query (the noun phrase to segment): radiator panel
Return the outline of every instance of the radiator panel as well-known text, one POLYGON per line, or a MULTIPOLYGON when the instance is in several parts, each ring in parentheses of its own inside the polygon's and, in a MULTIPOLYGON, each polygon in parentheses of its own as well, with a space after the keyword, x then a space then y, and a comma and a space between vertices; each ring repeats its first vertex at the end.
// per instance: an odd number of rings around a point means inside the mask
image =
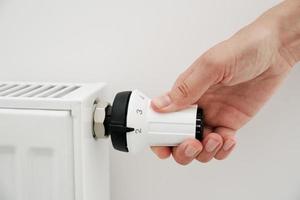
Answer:
POLYGON ((73 160, 72 131, 72 119, 69 111, 65 111, 6 109, 0 109, 0 200, 53 200, 57 199, 74 200, 73 160))

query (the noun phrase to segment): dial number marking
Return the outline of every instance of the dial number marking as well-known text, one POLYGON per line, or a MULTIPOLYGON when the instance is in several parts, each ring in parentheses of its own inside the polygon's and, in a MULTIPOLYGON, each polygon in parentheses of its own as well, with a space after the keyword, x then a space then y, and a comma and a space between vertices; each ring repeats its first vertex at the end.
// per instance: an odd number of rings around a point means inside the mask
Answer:
POLYGON ((136 109, 136 113, 139 115, 143 115, 143 110, 139 109, 136 109))
POLYGON ((138 134, 142 133, 142 129, 140 128, 136 129, 135 128, 135 133, 138 134))

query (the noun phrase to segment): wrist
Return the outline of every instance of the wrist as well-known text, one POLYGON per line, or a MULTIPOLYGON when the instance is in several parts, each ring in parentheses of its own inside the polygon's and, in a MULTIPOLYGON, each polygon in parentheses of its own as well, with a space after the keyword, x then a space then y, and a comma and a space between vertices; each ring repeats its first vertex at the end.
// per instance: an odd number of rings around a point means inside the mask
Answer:
POLYGON ((283 59, 291 66, 295 64, 300 61, 300 0, 286 0, 278 5, 272 8, 263 14, 256 22, 261 28, 267 30, 273 39, 273 44, 276 49, 283 59))
POLYGON ((276 30, 278 38, 279 44, 279 51, 291 65, 293 65, 300 61, 300 0, 287 0, 270 10, 272 16, 270 20, 272 20, 276 25, 276 30), (273 9, 273 14, 272 12, 273 9))

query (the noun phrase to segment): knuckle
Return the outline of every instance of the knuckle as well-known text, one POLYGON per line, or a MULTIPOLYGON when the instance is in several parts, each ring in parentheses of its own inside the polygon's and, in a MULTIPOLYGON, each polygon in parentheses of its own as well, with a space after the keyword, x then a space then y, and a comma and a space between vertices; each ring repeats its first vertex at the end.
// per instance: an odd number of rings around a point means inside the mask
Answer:
POLYGON ((176 162, 179 164, 183 166, 185 166, 189 164, 189 162, 176 162))
POLYGON ((182 82, 185 78, 186 77, 185 73, 181 73, 176 80, 176 83, 178 83, 182 82))
POLYGON ((175 156, 174 155, 174 160, 179 164, 183 166, 185 166, 189 164, 190 162, 190 161, 185 159, 179 158, 175 156))
POLYGON ((202 163, 207 163, 213 158, 205 157, 201 157, 196 159, 198 160, 198 161, 202 163))
POLYGON ((214 158, 217 160, 222 160, 226 159, 227 155, 216 155, 214 158))
POLYGON ((205 53, 201 58, 201 64, 206 67, 209 67, 211 69, 217 69, 225 64, 224 63, 219 57, 220 56, 216 56, 213 52, 209 51, 205 53))
POLYGON ((190 88, 186 82, 182 81, 182 82, 174 86, 173 91, 169 95, 172 100, 172 102, 178 106, 184 106, 187 100, 188 99, 193 97, 193 95, 190 89, 190 88))
POLYGON ((177 91, 180 96, 184 98, 186 98, 190 96, 191 95, 190 92, 191 94, 189 87, 186 83, 187 82, 182 81, 177 87, 177 91))
POLYGON ((190 158, 187 157, 183 155, 185 154, 181 151, 181 150, 177 148, 178 149, 173 150, 173 153, 172 154, 175 161, 179 164, 184 166, 188 164, 194 159, 190 158))
POLYGON ((200 63, 199 67, 205 67, 206 71, 212 75, 210 76, 216 77, 215 83, 228 82, 232 79, 232 71, 230 65, 230 63, 226 57, 225 58, 212 50, 204 54, 201 58, 201 65, 200 63))

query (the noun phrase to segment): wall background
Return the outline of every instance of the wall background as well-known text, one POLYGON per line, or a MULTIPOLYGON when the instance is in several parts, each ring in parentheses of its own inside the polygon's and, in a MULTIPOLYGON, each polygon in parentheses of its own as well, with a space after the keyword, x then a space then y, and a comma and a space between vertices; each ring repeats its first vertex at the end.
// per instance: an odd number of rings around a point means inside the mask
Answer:
MULTIPOLYGON (((124 1, 118 0, 105 1, 99 0, 87 0, 83 1, 71 0, 0 0, 0 80, 4 81, 23 80, 36 81, 107 82, 109 88, 107 98, 111 100, 116 92, 136 88, 140 89, 150 96, 158 95, 170 88, 177 75, 192 63, 194 59, 214 44, 228 37, 240 28, 253 20, 266 9, 276 4, 280 0, 230 0, 224 1, 212 0, 208 1, 194 0, 187 1, 133 0, 124 1)), ((298 65, 293 71, 281 89, 253 121, 243 128, 238 134, 239 142, 238 148, 228 160, 221 162, 215 161, 208 164, 193 163, 185 167, 177 165, 172 159, 160 161, 149 150, 138 156, 129 156, 115 151, 111 151, 111 194, 113 200, 194 199, 216 200, 221 199, 240 200, 265 199, 280 200, 284 199, 295 200, 300 199, 300 161, 299 157, 300 151, 299 119, 300 107, 300 70, 298 65)))

